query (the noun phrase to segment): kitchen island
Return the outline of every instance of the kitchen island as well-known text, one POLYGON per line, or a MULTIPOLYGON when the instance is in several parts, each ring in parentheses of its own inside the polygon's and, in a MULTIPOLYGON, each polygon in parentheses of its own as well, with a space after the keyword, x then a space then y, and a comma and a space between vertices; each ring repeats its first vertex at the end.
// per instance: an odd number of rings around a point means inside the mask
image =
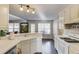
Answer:
MULTIPOLYGON (((9 49, 10 50, 15 46, 16 46, 14 51, 16 52, 11 52, 15 54, 15 53, 18 54, 16 53, 25 54, 32 54, 38 52, 42 52, 42 35, 38 33, 26 33, 28 34, 24 33, 22 34, 14 34, 11 38, 10 36, 6 37, 4 37, 0 38, 1 39, 0 42, 0 54, 2 54, 9 53, 9 49), (12 40, 12 38, 13 38, 13 39, 12 40)), ((11 54, 11 53, 10 52, 10 54, 11 54)))

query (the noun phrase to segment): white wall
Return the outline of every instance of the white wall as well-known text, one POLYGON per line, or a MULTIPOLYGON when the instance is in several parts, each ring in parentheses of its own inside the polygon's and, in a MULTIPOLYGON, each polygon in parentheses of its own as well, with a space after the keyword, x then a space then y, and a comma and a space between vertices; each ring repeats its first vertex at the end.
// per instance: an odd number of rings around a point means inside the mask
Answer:
POLYGON ((7 30, 8 28, 9 16, 9 5, 7 4, 8 5, 4 4, 1 4, 0 7, 0 29, 7 30))

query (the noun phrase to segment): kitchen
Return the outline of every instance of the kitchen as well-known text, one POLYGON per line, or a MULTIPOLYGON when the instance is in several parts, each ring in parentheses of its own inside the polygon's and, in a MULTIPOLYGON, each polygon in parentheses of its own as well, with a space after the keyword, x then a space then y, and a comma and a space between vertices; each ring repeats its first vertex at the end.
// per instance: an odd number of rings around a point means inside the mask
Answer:
MULTIPOLYGON (((70 4, 41 4, 32 5, 34 4, 26 5, 28 4, 4 4, 0 5, 0 20, 1 18, 0 23, 0 53, 3 54, 53 54, 55 53, 42 52, 45 50, 51 52, 49 48, 50 46, 46 46, 43 50, 42 40, 49 40, 53 41, 54 44, 52 46, 54 45, 54 47, 53 48, 58 52, 55 54, 78 54, 79 52, 79 46, 78 48, 79 44, 79 5, 77 4, 73 5, 73 4, 68 5, 70 4), (26 7, 27 9, 31 9, 31 11, 26 11, 26 7), (33 8, 33 12, 32 12, 32 8, 33 8), (47 50, 45 49, 46 47, 47 49, 47 50), (31 12, 33 13, 32 15, 31 12), (25 9, 22 9, 23 8, 25 9)), ((50 44, 48 43, 47 43, 48 45, 50 44)))

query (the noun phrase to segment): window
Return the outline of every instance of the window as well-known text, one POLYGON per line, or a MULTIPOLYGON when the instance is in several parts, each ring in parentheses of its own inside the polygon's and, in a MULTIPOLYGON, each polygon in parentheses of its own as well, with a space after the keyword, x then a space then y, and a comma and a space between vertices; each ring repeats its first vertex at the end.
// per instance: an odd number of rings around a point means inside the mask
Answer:
POLYGON ((13 32, 13 23, 9 23, 9 32, 13 32))
POLYGON ((31 33, 35 33, 35 24, 31 24, 31 33))
POLYGON ((14 33, 15 31, 19 32, 19 23, 14 23, 14 33))
POLYGON ((50 23, 39 23, 38 26, 38 32, 41 33, 46 34, 50 34, 50 23))
POLYGON ((9 23, 9 32, 15 32, 15 31, 19 32, 19 23, 9 23))

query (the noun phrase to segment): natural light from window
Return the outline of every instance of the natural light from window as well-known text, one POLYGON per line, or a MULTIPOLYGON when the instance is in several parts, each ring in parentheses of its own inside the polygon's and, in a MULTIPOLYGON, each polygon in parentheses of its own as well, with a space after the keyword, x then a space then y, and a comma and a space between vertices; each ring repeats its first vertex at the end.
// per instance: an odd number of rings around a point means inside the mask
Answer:
POLYGON ((9 23, 9 32, 19 32, 20 31, 20 27, 19 23, 9 23))
POLYGON ((38 32, 44 34, 50 34, 50 23, 38 23, 38 32))
POLYGON ((31 24, 31 33, 35 33, 35 24, 31 24))

